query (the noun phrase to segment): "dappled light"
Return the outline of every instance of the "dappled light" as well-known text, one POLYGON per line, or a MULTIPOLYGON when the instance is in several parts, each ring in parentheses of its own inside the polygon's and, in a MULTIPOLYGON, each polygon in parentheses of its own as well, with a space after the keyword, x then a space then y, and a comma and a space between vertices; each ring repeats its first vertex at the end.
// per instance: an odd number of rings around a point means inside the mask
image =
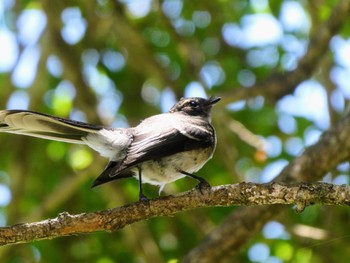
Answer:
MULTIPOLYGON (((263 184, 273 181, 293 183, 308 182, 324 182, 336 185, 348 185, 350 181, 348 139, 346 131, 350 96, 350 5, 348 0, 330 1, 275 1, 261 0, 195 1, 169 0, 23 1, 5 0, 0 2, 0 110, 11 109, 29 110, 68 119, 116 128, 134 127, 149 116, 166 112, 182 97, 200 97, 221 96, 221 101, 213 108, 211 124, 216 128, 217 146, 213 157, 197 174, 213 186, 247 182, 263 184)), ((25 244, 0 247, 0 262, 233 262, 347 262, 350 258, 348 249, 349 207, 300 204, 293 206, 245 206, 247 200, 241 199, 241 208, 204 208, 178 213, 152 215, 152 219, 134 223, 113 233, 92 233, 58 238, 25 244)), ((106 167, 107 161, 88 147, 0 133, 0 227, 52 218, 65 211, 76 214, 119 207, 137 200, 139 188, 136 179, 124 179, 91 189, 92 182, 106 167)), ((160 187, 144 184, 144 191, 151 199, 179 194, 195 187, 195 182, 188 177, 160 187)), ((0 118, 0 128, 5 128, 0 118)))

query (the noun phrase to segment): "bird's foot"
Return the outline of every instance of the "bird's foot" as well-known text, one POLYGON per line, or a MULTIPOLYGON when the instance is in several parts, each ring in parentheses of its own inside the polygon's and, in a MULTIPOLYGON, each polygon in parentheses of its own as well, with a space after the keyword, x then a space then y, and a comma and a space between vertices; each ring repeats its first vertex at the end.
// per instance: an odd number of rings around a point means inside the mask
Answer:
POLYGON ((140 193, 139 196, 139 202, 146 203, 148 204, 149 203, 149 199, 142 193, 140 193))
POLYGON ((201 181, 200 179, 200 183, 195 187, 202 193, 200 194, 204 194, 204 191, 206 191, 210 189, 211 187, 210 185, 206 180, 202 179, 201 181))

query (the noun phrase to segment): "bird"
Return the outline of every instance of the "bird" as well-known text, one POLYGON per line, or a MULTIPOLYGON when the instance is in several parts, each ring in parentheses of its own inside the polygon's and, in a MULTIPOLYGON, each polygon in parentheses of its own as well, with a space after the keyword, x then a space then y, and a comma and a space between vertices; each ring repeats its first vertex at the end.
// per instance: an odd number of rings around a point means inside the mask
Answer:
POLYGON ((135 177, 139 182, 139 201, 149 201, 142 191, 142 184, 146 183, 159 186, 159 194, 163 189, 165 185, 187 176, 195 179, 199 182, 197 186, 200 190, 210 186, 206 180, 194 174, 203 167, 206 162, 212 158, 217 143, 216 132, 211 123, 211 108, 222 98, 213 96, 208 99, 198 97, 182 98, 167 112, 151 116, 140 122, 137 126, 128 128, 111 128, 63 118, 27 110, 0 110, 0 132, 31 136, 69 143, 84 144, 96 151, 102 156, 108 158, 109 162, 103 171, 95 180, 91 186, 94 187, 117 179, 135 177))

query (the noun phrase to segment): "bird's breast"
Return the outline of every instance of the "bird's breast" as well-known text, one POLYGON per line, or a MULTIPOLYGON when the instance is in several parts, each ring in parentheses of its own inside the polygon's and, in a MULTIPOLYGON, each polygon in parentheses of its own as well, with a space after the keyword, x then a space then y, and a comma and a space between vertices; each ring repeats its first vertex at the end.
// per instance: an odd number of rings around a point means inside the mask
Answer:
POLYGON ((162 185, 170 183, 182 178, 186 176, 178 171, 184 171, 188 173, 194 173, 201 169, 206 162, 211 158, 214 150, 214 146, 210 147, 192 150, 179 153, 169 156, 158 159, 152 160, 147 161, 141 164, 142 178, 142 182, 148 183, 154 185, 162 185))

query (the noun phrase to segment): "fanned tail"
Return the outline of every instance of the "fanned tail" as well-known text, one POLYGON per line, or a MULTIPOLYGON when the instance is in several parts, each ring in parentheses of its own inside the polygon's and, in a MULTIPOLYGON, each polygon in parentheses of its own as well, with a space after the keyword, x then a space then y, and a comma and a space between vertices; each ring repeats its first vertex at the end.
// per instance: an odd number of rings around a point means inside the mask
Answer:
POLYGON ((103 127, 88 124, 86 123, 70 120, 35 112, 22 110, 4 110, 0 112, 0 132, 3 132, 17 134, 30 136, 65 142, 81 144, 85 144, 84 139, 87 135, 97 133, 103 127))

